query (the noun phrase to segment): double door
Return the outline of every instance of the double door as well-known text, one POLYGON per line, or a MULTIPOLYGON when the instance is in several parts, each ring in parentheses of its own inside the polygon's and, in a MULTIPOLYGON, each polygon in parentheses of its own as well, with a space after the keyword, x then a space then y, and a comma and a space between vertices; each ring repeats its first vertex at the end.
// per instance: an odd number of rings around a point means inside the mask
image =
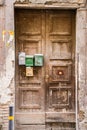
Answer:
POLYGON ((44 10, 36 9, 38 10, 32 9, 15 9, 15 29, 16 35, 15 33, 16 49, 16 68, 15 77, 16 87, 15 102, 16 100, 15 109, 15 128, 18 130, 18 129, 27 130, 63 130, 75 130, 75 12, 70 10, 44 10), (41 66, 37 66, 33 65, 33 67, 28 67, 33 69, 33 75, 31 76, 27 76, 26 73, 26 65, 19 65, 19 61, 18 57, 20 52, 24 52, 26 56, 27 55, 30 55, 35 56, 35 54, 43 54, 43 60, 44 58, 43 65, 41 66))

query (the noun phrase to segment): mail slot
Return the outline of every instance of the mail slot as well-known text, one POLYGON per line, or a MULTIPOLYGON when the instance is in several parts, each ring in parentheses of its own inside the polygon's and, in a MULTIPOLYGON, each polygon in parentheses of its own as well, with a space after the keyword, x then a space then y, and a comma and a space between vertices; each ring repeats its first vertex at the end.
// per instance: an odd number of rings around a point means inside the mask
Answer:
POLYGON ((19 52, 19 65, 25 65, 25 52, 19 52))
POLYGON ((34 55, 35 61, 34 60, 35 64, 34 62, 35 66, 43 66, 43 54, 36 54, 34 55))
POLYGON ((31 55, 26 55, 25 62, 26 66, 28 67, 29 66, 33 66, 34 62, 33 60, 33 56, 31 55))

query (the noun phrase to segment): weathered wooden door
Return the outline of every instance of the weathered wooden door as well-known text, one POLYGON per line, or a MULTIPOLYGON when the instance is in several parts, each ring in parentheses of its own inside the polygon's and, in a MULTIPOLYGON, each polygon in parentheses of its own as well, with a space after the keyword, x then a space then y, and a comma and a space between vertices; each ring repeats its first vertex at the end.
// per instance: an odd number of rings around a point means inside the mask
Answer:
POLYGON ((37 9, 39 10, 31 9, 16 9, 15 12, 15 27, 16 35, 15 33, 16 39, 16 79, 15 77, 16 85, 16 94, 15 98, 16 102, 15 113, 15 126, 16 130, 20 129, 23 130, 75 130, 75 13, 74 11, 60 10, 43 10, 37 9), (18 65, 18 58, 19 52, 25 52, 26 55, 43 54, 44 56, 44 63, 42 67, 34 66, 33 69, 33 76, 26 76, 26 66, 24 65, 18 65))

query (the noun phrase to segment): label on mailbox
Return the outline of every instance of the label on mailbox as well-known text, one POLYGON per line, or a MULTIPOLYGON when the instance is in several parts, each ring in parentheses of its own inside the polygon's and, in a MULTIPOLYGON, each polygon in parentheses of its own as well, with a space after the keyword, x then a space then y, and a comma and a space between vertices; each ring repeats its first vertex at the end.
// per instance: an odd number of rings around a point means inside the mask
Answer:
POLYGON ((35 66, 43 66, 43 54, 35 54, 35 66))
POLYGON ((26 76, 30 76, 29 77, 33 76, 33 67, 26 67, 26 76))
POLYGON ((32 66, 33 66, 34 62, 33 64, 33 56, 31 55, 26 55, 25 63, 27 67, 32 66))
POLYGON ((25 52, 20 52, 19 55, 19 65, 25 65, 25 52))

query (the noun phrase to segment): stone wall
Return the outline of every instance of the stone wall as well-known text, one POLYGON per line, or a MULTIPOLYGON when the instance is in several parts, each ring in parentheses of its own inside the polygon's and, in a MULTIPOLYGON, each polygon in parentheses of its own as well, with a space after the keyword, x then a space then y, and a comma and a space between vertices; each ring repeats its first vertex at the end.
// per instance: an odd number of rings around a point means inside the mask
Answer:
POLYGON ((11 105, 15 106, 15 87, 14 80, 15 64, 14 66, 15 60, 15 55, 14 57, 15 51, 15 44, 14 40, 9 41, 12 35, 10 35, 10 32, 14 33, 14 3, 15 1, 15 6, 19 6, 34 7, 44 7, 49 8, 47 7, 64 8, 75 8, 77 9, 76 14, 76 100, 76 116, 77 126, 76 130, 87 130, 87 85, 87 37, 87 17, 86 0, 15 0, 1 0, 5 3, 0 5, 0 121, 3 127, 3 130, 7 130, 8 128, 8 122, 9 106, 11 105))
MULTIPOLYGON (((14 43, 12 40, 9 44, 8 42, 10 38, 10 34, 11 30, 13 33, 14 29, 14 20, 13 5, 13 1, 11 0, 7 0, 5 1, 2 0, 2 4, 0 6, 0 124, 2 124, 2 128, 3 130, 7 130, 8 128, 8 121, 9 107, 10 105, 14 105, 14 100, 13 102, 14 98, 14 43), (4 2, 4 5, 3 3, 4 2)), ((1 4, 1 0, 0 2, 1 4)))
POLYGON ((78 72, 77 75, 77 94, 78 98, 77 96, 78 102, 78 113, 77 113, 79 124, 78 129, 81 130, 86 130, 87 128, 85 127, 86 119, 86 101, 85 103, 86 99, 86 85, 87 87, 86 78, 86 52, 87 54, 86 49, 87 48, 86 45, 86 21, 87 17, 86 16, 86 9, 81 8, 77 10, 76 25, 76 54, 78 55, 77 62, 78 66, 77 71, 78 72))

